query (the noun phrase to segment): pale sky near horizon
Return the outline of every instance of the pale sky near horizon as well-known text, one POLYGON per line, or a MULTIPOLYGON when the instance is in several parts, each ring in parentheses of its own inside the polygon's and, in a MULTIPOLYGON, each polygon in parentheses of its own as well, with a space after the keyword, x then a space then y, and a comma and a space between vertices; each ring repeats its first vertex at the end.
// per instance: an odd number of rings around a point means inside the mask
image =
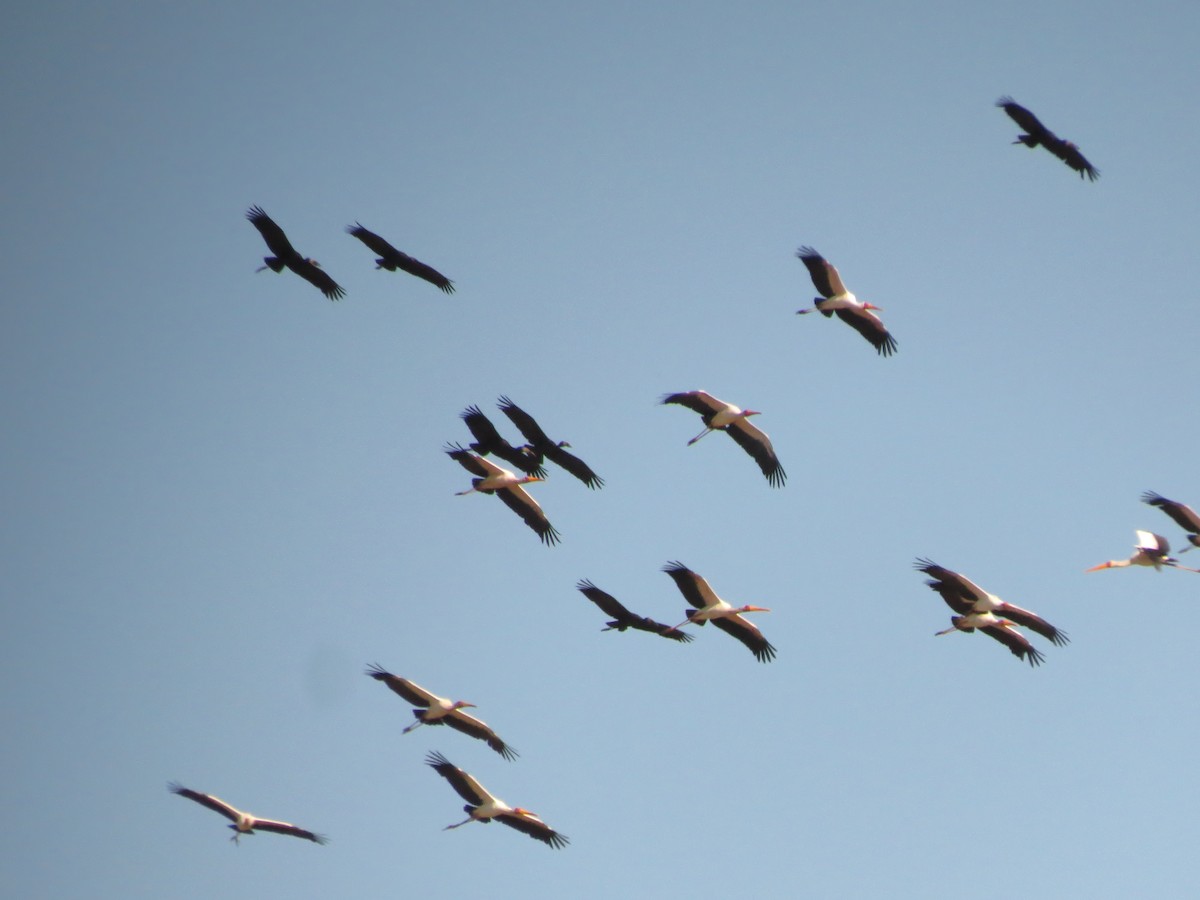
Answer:
POLYGON ((550 3, 488 4, 28 5, 10 16, 2 38, 5 184, 0 471, 6 623, 0 660, 7 836, 0 854, 0 893, 14 897, 408 896, 603 897, 1171 898, 1196 896, 1196 648, 1189 617, 1200 575, 1084 569, 1130 553, 1137 527, 1185 545, 1180 528, 1138 498, 1147 489, 1200 507, 1191 451, 1200 435, 1190 389, 1200 324, 1195 297, 1198 7, 1189 3, 550 3), (477 403, 512 441, 518 435, 494 404, 507 394, 606 479, 594 492, 559 469, 531 489, 563 537, 550 549, 493 497, 455 495, 470 479, 441 449, 469 438, 458 413, 477 403), (710 626, 687 645, 615 631, 574 586, 586 577, 636 611, 674 624, 686 605, 661 566, 686 563, 731 602, 771 607, 756 619, 779 653, 768 665, 710 626), (1062 627, 1073 639, 1032 670, 984 635, 933 637, 950 615, 911 563, 926 556, 1062 627), (446 727, 404 734, 410 707, 362 673, 370 662, 464 700, 522 754, 512 763, 446 727), (778 491, 725 435, 686 446, 701 422, 658 397, 696 388, 756 410, 789 475, 778 491), (793 314, 815 295, 795 248, 817 247, 861 299, 877 303, 900 348, 886 360, 840 321, 793 314), (441 830, 462 818, 462 800, 422 760, 437 749, 510 803, 531 808, 572 841, 555 851, 497 823, 441 830), (348 291, 336 304, 292 273, 255 272, 268 250, 243 214, 258 203, 348 291), (220 816, 166 792, 169 780, 330 836, 328 847, 263 833, 232 845, 220 816), (1089 184, 1046 152, 1012 145, 1019 129, 993 102, 1005 94, 1025 105, 1101 169, 1089 184), (373 267, 371 252, 343 231, 356 220, 455 280, 456 293, 373 267))

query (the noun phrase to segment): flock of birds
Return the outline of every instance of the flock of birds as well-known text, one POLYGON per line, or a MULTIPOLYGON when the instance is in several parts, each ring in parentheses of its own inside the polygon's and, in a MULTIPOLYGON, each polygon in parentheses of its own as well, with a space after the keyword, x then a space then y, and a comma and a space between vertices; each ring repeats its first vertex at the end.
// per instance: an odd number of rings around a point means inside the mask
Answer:
MULTIPOLYGON (((605 482, 562 441, 552 440, 530 414, 502 395, 497 406, 524 438, 524 444, 510 444, 476 404, 459 414, 474 439, 467 445, 448 443, 444 452, 472 475, 471 487, 457 493, 495 495, 524 521, 547 547, 559 543, 562 537, 524 486, 545 480, 547 460, 595 490, 605 482), (523 474, 502 467, 488 457, 502 460, 523 474)), ((676 560, 662 566, 689 605, 684 620, 673 627, 634 613, 586 578, 575 587, 610 618, 603 630, 641 630, 684 644, 694 640, 682 627, 710 623, 743 643, 761 663, 775 659, 776 649, 746 614, 771 610, 753 605, 734 606, 720 597, 702 576, 676 560)), ((1014 656, 1037 667, 1045 656, 1020 629, 1025 629, 1060 647, 1070 642, 1066 633, 1032 612, 999 599, 961 574, 919 557, 913 565, 952 610, 951 626, 935 634, 980 632, 1005 645, 1014 656)), ((740 408, 699 389, 662 395, 661 404, 682 406, 700 415, 705 429, 687 442, 690 446, 714 431, 724 431, 753 459, 772 488, 783 488, 787 476, 768 436, 749 421, 759 411, 740 408)), ((897 342, 876 314, 881 308, 860 300, 846 288, 836 267, 810 246, 803 246, 795 253, 807 269, 818 294, 812 306, 797 312, 836 316, 864 337, 883 358, 896 353, 897 342)), ((414 722, 403 730, 406 734, 423 725, 445 725, 482 742, 508 761, 519 755, 489 725, 464 710, 475 704, 444 698, 374 663, 364 672, 413 706, 414 722)), ((568 845, 569 839, 526 808, 509 806, 439 752, 429 752, 425 762, 465 800, 466 819, 445 827, 452 830, 470 822, 499 821, 556 849, 568 845)), ((272 254, 258 271, 288 269, 313 284, 331 301, 345 297, 345 290, 313 259, 300 256, 280 227, 257 205, 245 214, 260 233, 272 254)), ((1032 112, 1005 96, 996 102, 1023 130, 1014 143, 1044 148, 1086 179, 1094 182, 1100 174, 1072 142, 1056 137, 1032 112)), ((251 815, 215 797, 171 782, 169 790, 229 818, 234 841, 257 830, 285 834, 323 844, 326 837, 290 823, 251 815)), ((405 271, 451 294, 455 284, 435 269, 395 248, 386 240, 357 223, 345 230, 377 254, 376 268, 405 271)), ((1125 559, 1109 560, 1085 571, 1132 566, 1169 567, 1199 573, 1172 558, 1166 537, 1138 529, 1133 555, 1125 559)), ((1188 550, 1200 545, 1200 515, 1184 504, 1147 491, 1141 501, 1161 510, 1187 532, 1188 550)))

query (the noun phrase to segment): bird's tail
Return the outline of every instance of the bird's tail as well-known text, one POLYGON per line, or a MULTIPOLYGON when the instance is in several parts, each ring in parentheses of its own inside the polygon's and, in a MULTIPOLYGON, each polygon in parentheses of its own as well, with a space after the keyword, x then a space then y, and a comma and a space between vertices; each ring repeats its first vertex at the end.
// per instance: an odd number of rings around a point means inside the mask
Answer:
POLYGON ((1027 134, 1022 134, 1018 136, 1018 140, 1013 142, 1014 144, 1021 143, 1030 148, 1036 148, 1039 143, 1039 139, 1033 135, 1027 134))
POLYGON ((280 273, 284 267, 283 261, 277 257, 266 257, 264 260, 265 265, 256 270, 260 272, 269 267, 274 273, 280 273))

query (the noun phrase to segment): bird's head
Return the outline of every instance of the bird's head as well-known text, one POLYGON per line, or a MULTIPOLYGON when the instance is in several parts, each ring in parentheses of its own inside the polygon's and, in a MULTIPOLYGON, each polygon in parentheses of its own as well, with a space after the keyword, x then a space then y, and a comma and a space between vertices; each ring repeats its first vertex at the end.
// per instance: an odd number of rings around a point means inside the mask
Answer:
POLYGON ((526 483, 541 482, 545 480, 545 478, 540 476, 531 475, 522 477, 518 483, 526 483))
POLYGON ((755 410, 743 410, 742 415, 746 418, 753 416, 760 415, 762 412, 755 410))
POLYGON ((311 258, 306 258, 305 262, 317 268, 321 268, 321 264, 316 260, 311 258))
POLYGON ((1092 572, 1112 567, 1113 566, 1112 561, 1108 561, 1091 567, 1085 570, 1085 572, 1092 572))
POLYGON ((515 807, 512 811, 513 814, 523 817, 526 817, 536 819, 540 819, 533 811, 520 807, 515 807))
POLYGON ((738 611, 743 613, 750 612, 767 612, 771 611, 770 608, 752 605, 746 605, 739 608, 738 611))
POLYGON ((460 700, 454 702, 453 707, 454 709, 471 708, 475 708, 478 706, 475 704, 464 700, 460 700))
POLYGON ((573 445, 566 441, 559 441, 556 445, 560 448, 569 448, 573 445))
POLYGON ((880 307, 869 302, 864 303, 862 308, 865 310, 870 310, 883 311, 883 308, 880 307))

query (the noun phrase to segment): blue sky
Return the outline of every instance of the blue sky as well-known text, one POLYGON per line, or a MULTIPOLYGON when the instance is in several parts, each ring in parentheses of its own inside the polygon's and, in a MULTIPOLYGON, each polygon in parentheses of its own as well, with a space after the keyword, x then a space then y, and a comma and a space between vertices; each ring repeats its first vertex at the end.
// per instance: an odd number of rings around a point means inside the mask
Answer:
POLYGON ((52 2, 13 13, 4 32, 5 193, 2 334, 5 624, 2 634, 6 834, 0 882, 13 897, 462 896, 464 880, 488 881, 500 896, 1008 897, 1194 896, 1196 652, 1188 618, 1200 577, 1180 572, 1082 572, 1130 552, 1135 527, 1182 537, 1141 491, 1200 504, 1190 453, 1200 435, 1189 389, 1200 319, 1194 302, 1197 8, 1185 3, 815 4, 278 4, 102 9, 52 2), (467 437, 458 412, 509 395, 606 478, 595 493, 560 471, 533 490, 564 539, 549 550, 494 498, 453 496, 469 482, 441 447, 467 437), (640 634, 600 633, 604 618, 573 587, 586 577, 639 612, 675 623, 685 604, 660 566, 678 558, 729 600, 772 607, 757 619, 780 655, 767 666, 711 627, 684 646, 640 634), (910 565, 925 555, 1061 626, 1073 639, 1033 671, 981 635, 933 638, 950 613, 910 565), (401 736, 409 708, 361 672, 375 661, 440 693, 467 699, 522 755, 513 763, 443 727, 401 736), (572 838, 558 853, 496 824, 443 832, 463 803, 421 760, 433 748, 572 838), (790 476, 780 491, 723 435, 687 448, 698 418, 657 398, 696 387, 756 410, 790 476), (827 255, 860 298, 881 305, 900 352, 885 360, 840 322, 794 315, 814 294, 794 249, 804 243, 827 255), (220 817, 166 793, 170 780, 330 835, 327 848, 263 834, 231 847, 220 817), (243 212, 258 203, 349 292, 335 305, 293 274, 254 273, 267 250, 243 212), (1031 109, 1103 172, 1091 185, 1044 152, 1011 146, 1018 129, 992 102, 1007 93, 1031 109), (456 281, 453 297, 409 276, 373 271, 370 252, 342 230, 356 219, 456 281))

